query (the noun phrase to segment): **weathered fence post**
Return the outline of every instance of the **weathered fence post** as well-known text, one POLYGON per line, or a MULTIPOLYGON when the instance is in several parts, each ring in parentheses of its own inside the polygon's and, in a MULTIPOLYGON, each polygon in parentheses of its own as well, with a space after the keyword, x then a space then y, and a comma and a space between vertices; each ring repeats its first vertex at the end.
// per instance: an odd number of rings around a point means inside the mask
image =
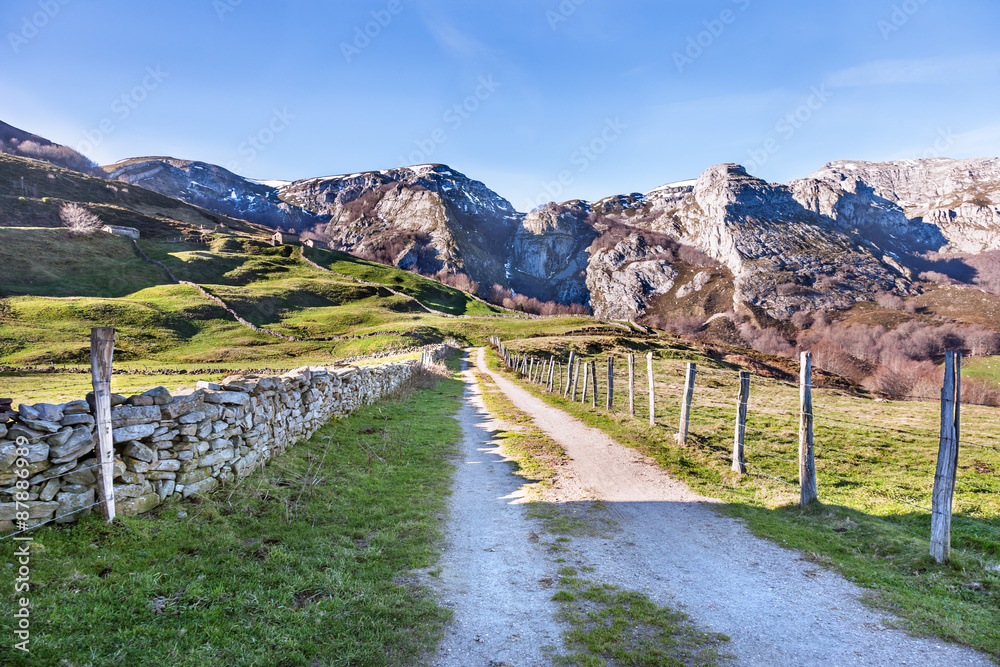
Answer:
POLYGON ((569 358, 567 364, 567 377, 566 384, 563 386, 561 382, 561 387, 563 391, 563 398, 567 397, 571 388, 573 371, 573 364, 575 357, 575 352, 571 350, 569 354, 569 358))
POLYGON ((550 354, 550 359, 549 363, 547 383, 547 389, 550 393, 553 388, 554 375, 555 363, 555 356, 550 354))
POLYGON ((694 389, 696 364, 692 362, 688 362, 686 367, 685 384, 678 432, 677 436, 678 444, 682 447, 686 446, 689 427, 690 412, 694 389))
POLYGON ((573 381, 571 397, 571 402, 576 402, 577 391, 578 387, 579 379, 579 375, 581 363, 579 356, 577 356, 575 360, 575 364, 573 372, 573 381))
POLYGON ((817 499, 817 489, 815 471, 813 434, 813 408, 811 392, 811 352, 802 352, 800 360, 800 409, 799 454, 800 501, 802 507, 817 499))
POLYGON ((582 393, 580 402, 585 404, 587 395, 589 382, 589 363, 585 361, 583 364, 583 372, 584 370, 582 393))
POLYGON ((529 361, 528 368, 527 378, 529 382, 533 381, 533 377, 535 368, 535 358, 531 357, 529 361))
POLYGON ((634 353, 628 353, 628 384, 629 400, 628 398, 629 412, 630 416, 635 417, 635 357, 634 353))
POLYGON ((595 408, 597 407, 597 361, 591 359, 590 366, 590 382, 593 386, 590 393, 590 407, 595 408))
POLYGON ((606 410, 613 410, 614 382, 614 378, 613 374, 614 368, 614 357, 609 355, 607 366, 607 399, 606 410))
POLYGON ((96 421, 97 449, 99 465, 97 469, 98 475, 98 497, 102 517, 110 523, 116 516, 113 484, 114 472, 114 459, 111 414, 111 388, 112 364, 115 336, 115 329, 108 327, 92 328, 91 341, 91 353, 92 383, 94 391, 94 416, 96 421))
POLYGON ((950 557, 950 544, 953 495, 956 480, 960 433, 961 375, 961 352, 947 350, 945 360, 945 374, 941 397, 941 416, 939 450, 932 499, 931 534, 930 555, 939 563, 947 562, 950 557))
POLYGON ((653 355, 651 351, 647 353, 647 368, 648 382, 649 404, 649 426, 655 426, 654 391, 653 357, 653 355))
POLYGON ((745 436, 747 409, 750 387, 750 373, 746 371, 739 371, 739 388, 737 400, 737 417, 734 436, 734 444, 731 469, 742 474, 746 473, 744 453, 745 436))

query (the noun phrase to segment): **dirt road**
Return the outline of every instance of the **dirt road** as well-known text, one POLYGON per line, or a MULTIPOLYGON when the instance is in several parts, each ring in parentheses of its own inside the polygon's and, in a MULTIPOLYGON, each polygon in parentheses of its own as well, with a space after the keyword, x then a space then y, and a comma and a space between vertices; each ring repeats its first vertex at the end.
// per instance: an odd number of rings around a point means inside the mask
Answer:
MULTIPOLYGON (((859 603, 860 589, 837 574, 804 559, 796 552, 753 536, 737 521, 712 511, 711 500, 696 495, 633 450, 619 445, 606 435, 549 406, 515 384, 486 370, 482 349, 473 353, 480 370, 487 373, 517 408, 530 415, 541 429, 564 447, 571 460, 556 492, 562 504, 600 499, 618 526, 613 536, 573 538, 576 565, 594 567, 591 579, 646 593, 657 603, 682 610, 702 629, 725 633, 732 639, 724 649, 735 655, 735 665, 788 665, 994 665, 981 654, 936 640, 915 638, 886 626, 890 620, 859 603)), ((523 481, 491 442, 495 427, 479 400, 474 376, 467 371, 465 405, 460 415, 465 437, 457 471, 448 530, 448 543, 438 584, 443 603, 453 608, 455 616, 434 664, 442 665, 545 665, 563 629, 552 617, 558 609, 542 581, 553 576, 557 566, 530 536, 542 529, 526 518, 523 504, 514 504, 523 481)))

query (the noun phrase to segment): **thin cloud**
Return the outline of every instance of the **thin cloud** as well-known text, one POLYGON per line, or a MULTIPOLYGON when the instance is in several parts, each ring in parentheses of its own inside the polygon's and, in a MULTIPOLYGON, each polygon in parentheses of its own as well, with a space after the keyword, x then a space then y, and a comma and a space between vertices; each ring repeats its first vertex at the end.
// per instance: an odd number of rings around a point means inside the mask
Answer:
POLYGON ((462 31, 438 15, 437 17, 425 17, 424 22, 430 34, 439 45, 452 55, 465 60, 473 59, 488 58, 494 55, 493 50, 482 42, 462 31))
POLYGON ((879 60, 835 72, 827 79, 826 84, 831 87, 838 88, 902 85, 923 85, 967 83, 980 83, 995 77, 1000 70, 1000 54, 990 54, 983 56, 968 56, 953 58, 879 60))

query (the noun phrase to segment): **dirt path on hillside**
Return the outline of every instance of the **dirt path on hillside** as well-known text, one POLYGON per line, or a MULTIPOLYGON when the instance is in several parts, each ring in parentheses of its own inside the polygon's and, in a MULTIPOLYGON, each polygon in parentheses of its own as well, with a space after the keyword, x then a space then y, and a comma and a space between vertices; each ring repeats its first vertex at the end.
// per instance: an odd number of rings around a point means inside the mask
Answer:
MULTIPOLYGON (((618 523, 613 535, 573 538, 573 566, 596 568, 587 577, 645 593, 657 603, 684 611, 701 629, 725 633, 732 639, 721 649, 735 655, 735 664, 768 666, 801 665, 994 665, 987 656, 934 639, 919 639, 886 626, 892 620, 861 605, 862 590, 833 572, 801 558, 799 553, 751 535, 739 521, 715 513, 707 503, 716 502, 693 493, 638 453, 619 444, 485 368, 483 349, 476 351, 476 361, 517 408, 530 415, 538 427, 563 446, 572 461, 548 500, 582 504, 601 499, 607 516, 618 523)), ((460 416, 465 437, 457 471, 438 588, 444 603, 455 611, 434 664, 476 666, 551 664, 545 646, 561 648, 561 626, 552 620, 557 608, 544 581, 559 567, 531 536, 542 529, 525 518, 524 505, 513 504, 524 482, 490 442, 494 424, 482 406, 473 374, 466 372, 466 400, 460 416)))

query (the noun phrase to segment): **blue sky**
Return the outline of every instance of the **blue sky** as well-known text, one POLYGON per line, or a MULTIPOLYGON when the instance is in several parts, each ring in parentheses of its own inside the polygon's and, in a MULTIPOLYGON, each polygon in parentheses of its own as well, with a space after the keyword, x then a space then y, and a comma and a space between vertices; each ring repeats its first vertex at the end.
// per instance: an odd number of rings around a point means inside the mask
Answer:
POLYGON ((782 182, 806 175, 830 160, 1000 156, 1000 3, 990 0, 853 0, 840 2, 535 0, 492 2, 425 0, 328 1, 174 0, 169 3, 68 0, 5 0, 0 6, 0 120, 78 149, 102 164, 133 156, 168 155, 217 163, 251 178, 286 180, 439 161, 487 184, 523 211, 547 200, 595 199, 695 177, 712 163, 737 162, 768 181, 782 182))

